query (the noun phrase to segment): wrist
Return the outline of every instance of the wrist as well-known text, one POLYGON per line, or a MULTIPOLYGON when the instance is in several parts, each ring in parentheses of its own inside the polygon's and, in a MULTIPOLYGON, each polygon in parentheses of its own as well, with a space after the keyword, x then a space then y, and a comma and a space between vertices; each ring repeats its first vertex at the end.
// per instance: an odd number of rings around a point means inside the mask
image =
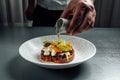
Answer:
POLYGON ((35 6, 35 0, 28 0, 28 7, 32 7, 31 8, 35 6))
POLYGON ((91 1, 94 5, 95 0, 91 0, 91 1))
POLYGON ((28 7, 30 8, 34 8, 34 5, 30 5, 29 3, 28 7))

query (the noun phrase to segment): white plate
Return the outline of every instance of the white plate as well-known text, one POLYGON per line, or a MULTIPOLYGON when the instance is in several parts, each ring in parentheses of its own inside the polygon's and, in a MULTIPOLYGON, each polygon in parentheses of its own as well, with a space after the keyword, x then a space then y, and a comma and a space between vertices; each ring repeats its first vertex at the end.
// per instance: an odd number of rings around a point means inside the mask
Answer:
POLYGON ((75 51, 75 57, 73 61, 69 63, 59 64, 54 63, 50 62, 41 62, 39 58, 40 53, 42 48, 43 48, 43 44, 42 42, 46 40, 53 41, 58 40, 57 36, 55 35, 50 35, 48 36, 44 36, 31 39, 25 42, 20 46, 19 51, 20 55, 26 60, 41 66, 46 68, 59 69, 72 67, 76 66, 85 61, 89 59, 95 55, 96 51, 96 46, 95 48, 94 44, 89 41, 85 39, 73 36, 63 35, 60 36, 60 39, 62 39, 66 41, 67 42, 71 43, 75 51))

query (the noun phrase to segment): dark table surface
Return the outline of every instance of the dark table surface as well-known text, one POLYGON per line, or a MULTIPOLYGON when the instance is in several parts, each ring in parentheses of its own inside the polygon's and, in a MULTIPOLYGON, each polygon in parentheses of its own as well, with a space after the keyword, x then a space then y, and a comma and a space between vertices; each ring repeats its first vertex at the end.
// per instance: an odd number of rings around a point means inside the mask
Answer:
POLYGON ((78 35, 78 36, 86 39, 90 41, 96 46, 97 50, 96 54, 94 57, 83 63, 78 66, 72 68, 66 69, 55 70, 43 68, 41 67, 24 60, 19 54, 19 48, 22 43, 27 40, 33 38, 46 35, 50 35, 55 34, 55 28, 51 27, 37 27, 27 28, 20 27, 16 28, 0 28, 0 80, 120 80, 120 28, 95 28, 86 32, 84 32, 78 35))

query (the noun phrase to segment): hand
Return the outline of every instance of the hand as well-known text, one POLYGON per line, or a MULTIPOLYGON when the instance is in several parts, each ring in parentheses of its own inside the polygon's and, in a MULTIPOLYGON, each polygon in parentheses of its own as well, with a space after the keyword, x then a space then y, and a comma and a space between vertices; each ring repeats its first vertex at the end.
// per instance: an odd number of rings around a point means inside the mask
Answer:
POLYGON ((71 0, 70 2, 65 8, 63 12, 60 17, 63 18, 67 19, 71 16, 69 15, 73 15, 73 16, 67 29, 67 34, 70 35, 70 34, 73 35, 78 35, 76 34, 80 33, 84 31, 88 31, 86 30, 93 28, 95 21, 96 13, 95 8, 92 1, 94 0, 71 0))
POLYGON ((28 6, 27 10, 26 11, 26 17, 28 20, 32 20, 33 15, 34 11, 34 7, 32 6, 28 6))

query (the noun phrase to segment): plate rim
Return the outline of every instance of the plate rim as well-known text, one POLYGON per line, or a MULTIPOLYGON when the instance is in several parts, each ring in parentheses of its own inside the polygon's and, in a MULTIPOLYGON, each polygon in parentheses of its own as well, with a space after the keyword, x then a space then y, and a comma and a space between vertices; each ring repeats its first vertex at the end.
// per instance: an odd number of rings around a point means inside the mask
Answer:
MULTIPOLYGON (((84 62, 88 60, 93 57, 96 53, 96 49, 97 50, 94 44, 90 41, 84 38, 82 38, 77 36, 63 35, 59 35, 61 36, 65 36, 74 38, 81 39, 90 43, 90 46, 91 44, 94 49, 94 53, 87 58, 88 59, 83 59, 83 60, 72 63, 71 62, 69 63, 55 64, 57 63, 50 64, 48 65, 48 63, 43 63, 40 61, 38 62, 32 61, 28 59, 22 55, 21 50, 25 43, 29 42, 29 41, 43 37, 58 36, 56 35, 44 35, 46 36, 41 36, 33 38, 30 39, 25 41, 20 45, 19 50, 19 54, 21 57, 29 62, 39 65, 42 67, 43 65, 43 67, 47 66, 52 66, 50 67, 54 66, 55 67, 60 66, 64 66, 68 65, 66 66, 72 65, 79 64, 84 62)), ((45 68, 50 68, 48 67, 47 67, 45 68)), ((52 69, 54 69, 53 67, 52 69)), ((57 69, 59 69, 58 67, 57 69)), ((69 68, 69 67, 68 66, 68 68, 69 68)), ((61 69, 61 68, 60 67, 60 69, 61 69)))

